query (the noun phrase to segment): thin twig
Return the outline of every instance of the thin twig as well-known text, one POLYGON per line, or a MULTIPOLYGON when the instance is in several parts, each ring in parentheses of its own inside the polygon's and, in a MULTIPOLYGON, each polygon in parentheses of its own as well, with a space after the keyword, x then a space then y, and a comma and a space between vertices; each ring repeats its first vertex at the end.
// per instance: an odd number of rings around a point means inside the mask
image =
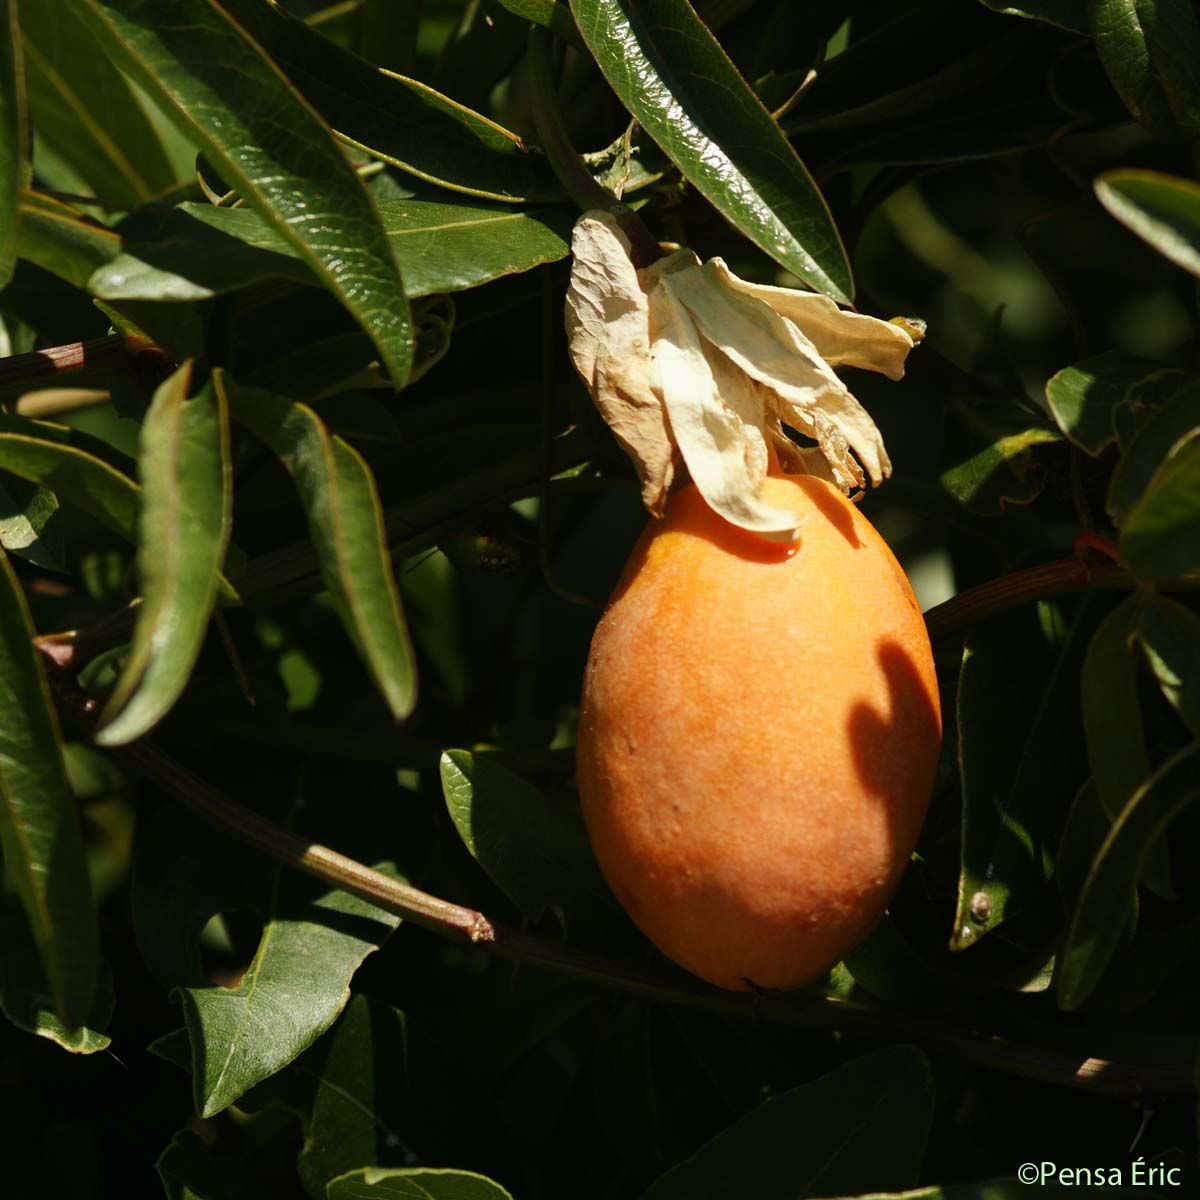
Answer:
POLYGON ((0 359, 0 395, 56 385, 64 375, 91 376, 109 374, 115 371, 138 375, 150 359, 157 365, 164 361, 162 352, 150 343, 140 339, 115 334, 99 338, 52 347, 0 359))
MULTIPOLYGON (((1195 1089, 1191 1063, 1177 1060, 1123 1062, 1022 1043, 912 1015, 828 997, 787 994, 745 995, 721 990, 658 970, 646 970, 492 922, 483 913, 436 898, 278 826, 229 799, 148 740, 119 749, 120 757, 175 799, 187 804, 198 816, 280 862, 303 871, 452 940, 476 944, 506 958, 647 999, 741 1017, 892 1040, 905 1038, 954 1055, 972 1064, 1044 1082, 1137 1102, 1154 1095, 1187 1095, 1195 1089)), ((52 660, 46 663, 56 698, 66 714, 90 727, 95 705, 52 660)))

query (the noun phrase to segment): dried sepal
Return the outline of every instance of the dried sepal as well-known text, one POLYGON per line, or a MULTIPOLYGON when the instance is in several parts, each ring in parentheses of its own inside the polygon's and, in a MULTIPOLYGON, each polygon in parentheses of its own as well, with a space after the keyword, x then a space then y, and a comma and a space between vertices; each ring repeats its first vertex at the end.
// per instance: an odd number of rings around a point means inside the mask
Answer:
POLYGON ((573 243, 575 259, 566 312, 572 357, 602 413, 637 465, 647 508, 660 512, 678 454, 708 504, 730 522, 773 540, 794 541, 800 534, 794 515, 764 504, 761 493, 772 455, 782 470, 820 475, 845 490, 881 482, 892 468, 877 427, 832 368, 846 364, 875 370, 897 380, 920 331, 914 323, 891 323, 844 311, 825 296, 748 283, 734 275, 720 258, 701 264, 692 252, 682 249, 637 272, 629 261, 629 242, 611 215, 596 211, 580 218, 573 243), (815 440, 817 449, 802 449, 787 437, 784 425, 815 440))

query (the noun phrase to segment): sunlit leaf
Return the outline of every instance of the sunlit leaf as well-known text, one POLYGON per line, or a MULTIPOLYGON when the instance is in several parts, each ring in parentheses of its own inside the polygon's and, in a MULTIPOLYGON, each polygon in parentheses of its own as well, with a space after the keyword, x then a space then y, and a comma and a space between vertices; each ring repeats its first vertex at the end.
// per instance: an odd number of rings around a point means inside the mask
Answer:
POLYGON ((1157 470, 1141 497, 1126 517, 1118 544, 1122 559, 1137 576, 1150 580, 1175 578, 1200 566, 1200 434, 1198 430, 1179 444, 1157 470))
POLYGON ((327 1189, 328 1200, 514 1200, 508 1191, 487 1177, 466 1171, 431 1168, 391 1168, 365 1167, 342 1176, 330 1182, 327 1189))
POLYGON ((551 907, 562 912, 570 929, 576 920, 600 919, 615 912, 612 897, 601 877, 578 809, 548 796, 485 755, 452 749, 441 756, 441 776, 447 809, 469 852, 522 912, 535 918, 551 907))
POLYGON ((397 721, 406 718, 415 706, 417 686, 415 659, 389 557, 375 480, 364 460, 345 440, 331 433, 311 408, 267 392, 238 387, 230 389, 233 416, 271 447, 291 473, 306 512, 323 579, 346 630, 397 721))
MULTIPOLYGON (((294 1060, 331 1026, 349 1000, 349 982, 355 970, 397 927, 400 919, 338 889, 315 882, 288 866, 267 864, 259 853, 209 829, 178 808, 163 811, 140 837, 135 866, 134 916, 140 948, 148 966, 166 985, 175 985, 190 1039, 194 1097, 197 1110, 206 1116, 221 1111, 247 1091, 294 1060), (262 920, 263 935, 244 973, 224 986, 207 981, 199 960, 200 934, 212 916, 233 910, 252 911, 262 920)), ((340 799, 317 795, 293 821, 371 862, 372 831, 359 813, 359 829, 348 829, 352 819, 340 799)), ((394 864, 374 861, 375 867, 395 876, 394 864)))
POLYGON ((1200 739, 1200 617, 1182 604, 1167 597, 1147 593, 1141 597, 1137 626, 1138 639, 1162 691, 1194 736, 1200 739))
POLYGON ((142 486, 138 527, 138 572, 142 598, 129 656, 100 716, 95 739, 100 745, 120 745, 143 735, 167 713, 185 687, 201 649, 218 588, 232 520, 232 482, 227 401, 219 374, 213 376, 194 396, 190 396, 193 368, 189 361, 158 388, 142 425, 139 470, 142 486))
POLYGON ((41 193, 26 191, 21 196, 19 236, 17 244, 18 255, 77 287, 84 288, 93 272, 107 264, 121 252, 121 238, 116 232, 91 220, 71 206, 41 193))
POLYGON ((70 1032, 82 1026, 92 1009, 99 969, 99 936, 75 803, 66 776, 58 721, 43 671, 33 645, 34 630, 21 587, 4 552, 0 549, 0 846, 3 850, 6 882, 20 900, 42 963, 57 1018, 70 1032))
POLYGON ((1190 0, 1087 0, 1087 10, 1098 53, 1116 90, 1133 117, 1161 136, 1194 136, 1200 129, 1200 24, 1190 0))
POLYGON ((515 134, 422 83, 375 67, 359 57, 332 45, 271 0, 225 0, 224 8, 273 57, 290 80, 336 132, 349 143, 428 182, 484 198, 516 202, 560 197, 562 191, 544 159, 528 153, 515 134))
POLYGON ((1039 20, 1078 34, 1090 34, 1090 29, 1085 11, 1078 0, 1022 0, 1018 3, 1011 3, 1007 0, 980 0, 987 7, 998 12, 1039 20))
MULTIPOLYGON (((315 277, 299 253, 265 220, 252 211, 184 203, 165 221, 159 241, 128 244, 121 255, 92 275, 88 288, 102 299, 181 301, 204 299, 270 278, 315 283, 315 277)), ((416 200, 379 202, 381 222, 404 276, 405 293, 412 298, 467 289, 568 256, 572 213, 563 209, 518 210, 470 204, 448 204, 416 200)))
POLYGON ((1195 275, 1200 275, 1200 183, 1147 170, 1126 169, 1108 172, 1097 179, 1095 186, 1097 196, 1111 214, 1169 259, 1195 275))
POLYGON ((409 314, 398 267, 367 192, 319 117, 288 84, 277 68, 213 0, 157 0, 151 11, 139 0, 66 0, 73 12, 83 19, 96 45, 109 55, 170 112, 184 134, 193 139, 304 260, 372 336, 397 387, 407 381, 413 349, 409 314))
POLYGON ((572 9, 582 36, 618 97, 687 178, 739 231, 794 275, 837 300, 849 302, 854 288, 849 262, 824 200, 790 144, 689 4, 673 0, 645 0, 635 7, 616 0, 572 0, 572 9))
POLYGON ((20 22, 24 43, 30 107, 37 136, 56 150, 106 207, 127 210, 164 194, 178 182, 160 137, 131 86, 109 55, 98 53, 91 33, 69 5, 25 0, 20 6, 20 22))
POLYGON ((1094 458, 1117 437, 1114 421, 1115 410, 1124 404, 1130 388, 1156 370, 1153 362, 1117 351, 1108 351, 1058 371, 1046 384, 1046 402, 1058 426, 1071 442, 1094 458))
POLYGON ((17 252, 18 222, 18 204, 21 191, 28 183, 30 172, 24 74, 15 0, 0 0, 0 289, 7 285, 11 277, 17 252))

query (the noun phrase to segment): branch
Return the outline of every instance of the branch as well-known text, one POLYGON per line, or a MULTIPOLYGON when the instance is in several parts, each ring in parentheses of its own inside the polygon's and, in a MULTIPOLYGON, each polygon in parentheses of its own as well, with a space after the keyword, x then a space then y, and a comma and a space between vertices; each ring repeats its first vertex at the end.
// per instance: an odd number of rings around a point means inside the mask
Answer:
MULTIPOLYGON (((149 365, 157 378, 165 360, 161 351, 153 344, 138 338, 115 334, 99 338, 34 351, 0 359, 0 395, 54 386, 66 375, 86 378, 118 372, 140 377, 149 365)), ((67 407, 77 406, 67 401, 67 407)))
MULTIPOLYGON (((143 740, 116 751, 121 759, 205 820, 276 860, 351 893, 448 939, 478 945, 502 957, 650 1000, 746 1018, 891 1040, 906 1039, 953 1054, 972 1064, 1044 1082, 1139 1102, 1152 1095, 1186 1095, 1195 1089, 1190 1061, 1122 1062, 1021 1043, 911 1015, 829 997, 786 994, 745 995, 713 988, 682 975, 643 969, 495 923, 480 912, 437 898, 374 870, 327 847, 295 835, 229 799, 151 742, 143 740)), ((44 661, 56 699, 67 715, 90 727, 96 705, 49 657, 44 661)))

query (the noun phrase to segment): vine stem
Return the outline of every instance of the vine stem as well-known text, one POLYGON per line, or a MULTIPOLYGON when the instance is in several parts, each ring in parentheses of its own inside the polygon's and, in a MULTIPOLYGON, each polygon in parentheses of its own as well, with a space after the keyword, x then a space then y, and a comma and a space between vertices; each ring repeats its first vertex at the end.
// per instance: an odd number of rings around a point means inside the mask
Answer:
MULTIPOLYGON (((720 990, 684 977, 617 961, 494 922, 481 912, 432 896, 281 827, 227 797, 147 739, 122 747, 117 754, 139 773, 208 822, 281 863, 304 872, 449 939, 478 946, 499 956, 647 999, 745 1018, 891 1040, 906 1039, 955 1055, 973 1064, 1031 1079, 1140 1103, 1152 1096, 1185 1095, 1195 1090, 1191 1063, 1172 1059, 1139 1062, 1119 1061, 1016 1042, 997 1036, 832 997, 771 993, 747 995, 720 990)), ((89 729, 97 705, 48 654, 43 657, 56 699, 65 714, 89 729)))
MULTIPOLYGON (((0 359, 0 396, 22 391, 52 386, 65 375, 87 378, 94 375, 107 375, 117 371, 139 376, 149 365, 157 374, 164 360, 162 352, 152 344, 139 338, 117 334, 38 350, 0 359)), ((61 404, 64 409, 78 407, 77 400, 66 396, 61 404)), ((49 410, 39 411, 37 415, 51 415, 49 410)))
POLYGON ((639 269, 663 256, 661 248, 640 217, 630 209, 616 201, 615 197, 595 180, 570 140, 556 92, 553 68, 553 38, 549 31, 535 23, 530 30, 526 62, 534 121, 542 150, 564 189, 583 212, 599 209, 611 212, 631 242, 631 259, 639 269))

